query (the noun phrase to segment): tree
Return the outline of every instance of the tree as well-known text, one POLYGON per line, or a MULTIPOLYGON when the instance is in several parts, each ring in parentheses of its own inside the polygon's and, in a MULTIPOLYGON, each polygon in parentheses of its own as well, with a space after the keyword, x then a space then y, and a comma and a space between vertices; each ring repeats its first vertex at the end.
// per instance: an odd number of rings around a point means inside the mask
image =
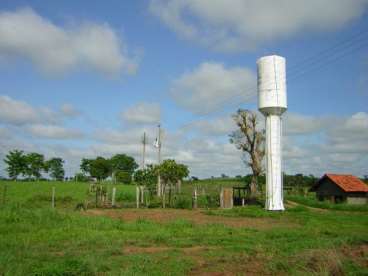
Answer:
POLYGON ((55 180, 59 180, 60 181, 64 179, 65 172, 63 166, 64 160, 61 158, 52 158, 45 163, 45 167, 46 167, 48 172, 49 172, 51 177, 55 180))
POLYGON ((124 154, 115 154, 110 160, 112 176, 113 179, 115 179, 115 174, 119 172, 124 172, 129 175, 130 179, 131 178, 134 172, 138 167, 138 165, 134 159, 134 158, 124 154))
POLYGON ((19 150, 12 150, 14 151, 9 151, 9 152, 5 157, 4 161, 7 165, 6 169, 10 178, 17 180, 18 176, 21 174, 25 175, 26 167, 26 162, 24 152, 19 150))
POLYGON ((132 180, 132 177, 130 173, 125 171, 118 171, 114 173, 114 179, 118 182, 126 184, 131 184, 132 180))
POLYGON ((81 163, 80 167, 81 171, 85 174, 90 174, 90 165, 92 160, 90 159, 83 158, 81 161, 81 163))
POLYGON ((105 179, 110 175, 111 171, 111 167, 110 160, 106 159, 102 157, 97 157, 96 159, 92 160, 90 160, 89 165, 89 172, 91 176, 96 178, 100 181, 105 179))
POLYGON ((256 114, 248 110, 239 109, 236 114, 233 115, 233 118, 236 124, 239 129, 234 131, 230 134, 230 142, 236 146, 236 148, 242 151, 244 155, 243 161, 251 168, 253 175, 250 187, 251 193, 253 197, 257 195, 258 178, 264 171, 262 162, 265 155, 265 130, 258 130, 258 123, 256 114))
POLYGON ((140 186, 145 186, 149 190, 151 195, 153 195, 156 187, 157 180, 157 176, 155 170, 156 170, 154 166, 150 165, 148 165, 147 168, 138 170, 134 173, 134 181, 140 186))
POLYGON ((180 179, 181 180, 189 175, 189 171, 188 167, 182 164, 178 164, 173 160, 167 159, 169 160, 164 160, 160 165, 155 167, 156 174, 159 172, 161 178, 163 183, 163 207, 165 207, 165 193, 166 187, 168 184, 170 188, 169 193, 169 202, 171 205, 171 196, 173 185, 177 183, 180 179))
POLYGON ((26 168, 25 172, 28 177, 34 177, 38 180, 41 176, 41 172, 46 170, 44 169, 46 169, 43 155, 35 152, 31 153, 30 153, 25 156, 26 164, 26 168))
POLYGON ((74 177, 74 180, 77 182, 87 182, 89 181, 89 177, 87 176, 83 173, 76 173, 74 177))

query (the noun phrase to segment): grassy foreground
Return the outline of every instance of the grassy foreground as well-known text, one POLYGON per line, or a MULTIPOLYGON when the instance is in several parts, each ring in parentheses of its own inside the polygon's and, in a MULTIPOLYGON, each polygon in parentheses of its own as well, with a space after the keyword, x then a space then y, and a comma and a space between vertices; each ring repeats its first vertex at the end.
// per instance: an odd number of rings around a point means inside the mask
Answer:
MULTIPOLYGON (((146 210, 123 209, 99 211, 99 216, 94 215, 93 210, 85 212, 74 211, 73 204, 84 200, 88 185, 77 183, 56 183, 57 194, 65 201, 58 201, 56 210, 51 210, 48 200, 52 183, 8 183, 7 201, 0 208, 0 275, 182 275, 189 274, 196 275, 216 273, 230 275, 286 275, 368 275, 368 212, 353 212, 329 210, 312 210, 301 206, 291 207, 284 213, 269 213, 258 207, 236 208, 232 210, 154 210, 149 215, 145 215, 146 210), (174 218, 166 219, 158 216, 172 213, 174 218), (131 218, 134 212, 135 218, 131 218)), ((119 186, 119 192, 132 195, 135 187, 119 186)))

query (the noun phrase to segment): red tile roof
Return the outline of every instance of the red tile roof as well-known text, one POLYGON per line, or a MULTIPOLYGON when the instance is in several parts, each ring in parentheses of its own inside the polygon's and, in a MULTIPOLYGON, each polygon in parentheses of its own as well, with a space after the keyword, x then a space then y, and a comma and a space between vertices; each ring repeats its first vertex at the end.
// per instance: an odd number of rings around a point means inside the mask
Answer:
POLYGON ((345 175, 329 174, 325 174, 325 175, 320 181, 326 177, 328 178, 341 188, 343 190, 346 192, 368 192, 368 185, 366 184, 358 178, 352 175, 345 175))

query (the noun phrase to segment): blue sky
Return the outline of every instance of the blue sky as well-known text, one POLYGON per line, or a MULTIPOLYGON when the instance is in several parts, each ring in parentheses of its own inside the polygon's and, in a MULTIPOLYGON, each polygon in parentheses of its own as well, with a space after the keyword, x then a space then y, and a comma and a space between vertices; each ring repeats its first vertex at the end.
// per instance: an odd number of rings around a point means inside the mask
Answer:
MULTIPOLYGON (((190 166, 192 174, 205 177, 224 173, 232 175, 249 173, 236 149, 228 143, 228 135, 234 128, 230 116, 238 107, 256 109, 256 60, 262 56, 272 54, 282 55, 287 59, 288 73, 288 97, 289 109, 285 117, 285 138, 284 167, 287 173, 303 173, 319 175, 325 172, 340 172, 361 175, 367 174, 368 138, 368 46, 367 19, 368 0, 351 1, 347 0, 301 1, 282 0, 277 5, 272 1, 239 0, 231 2, 220 0, 214 1, 148 0, 141 1, 1 1, 0 6, 0 132, 1 160, 8 150, 15 148, 44 153, 47 157, 60 156, 66 160, 66 166, 69 176, 78 170, 80 157, 101 155, 107 157, 120 152, 131 154, 140 162, 140 136, 146 131, 152 144, 155 137, 157 121, 161 121, 165 132, 163 144, 165 158, 174 158, 190 166), (304 73, 294 79, 298 69, 304 73)), ((156 162, 156 151, 151 147, 148 152, 149 162, 156 162)))

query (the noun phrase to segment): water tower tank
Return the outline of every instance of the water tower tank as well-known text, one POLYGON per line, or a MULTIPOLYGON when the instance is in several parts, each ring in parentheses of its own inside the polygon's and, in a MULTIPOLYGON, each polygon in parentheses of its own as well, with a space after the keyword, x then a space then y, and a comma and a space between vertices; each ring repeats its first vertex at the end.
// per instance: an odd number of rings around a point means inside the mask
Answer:
POLYGON ((266 170, 266 196, 265 209, 272 211, 279 211, 284 210, 283 199, 282 159, 282 120, 281 115, 287 110, 286 79, 285 58, 273 55, 260 58, 257 62, 258 68, 258 101, 259 109, 266 118, 265 126, 266 132, 266 142, 265 146, 266 156, 266 160, 265 164, 266 170))
POLYGON ((266 56, 261 58, 257 61, 258 69, 258 98, 259 110, 266 116, 270 114, 280 115, 286 111, 287 107, 286 82, 286 73, 285 58, 275 55, 270 56, 266 56))

